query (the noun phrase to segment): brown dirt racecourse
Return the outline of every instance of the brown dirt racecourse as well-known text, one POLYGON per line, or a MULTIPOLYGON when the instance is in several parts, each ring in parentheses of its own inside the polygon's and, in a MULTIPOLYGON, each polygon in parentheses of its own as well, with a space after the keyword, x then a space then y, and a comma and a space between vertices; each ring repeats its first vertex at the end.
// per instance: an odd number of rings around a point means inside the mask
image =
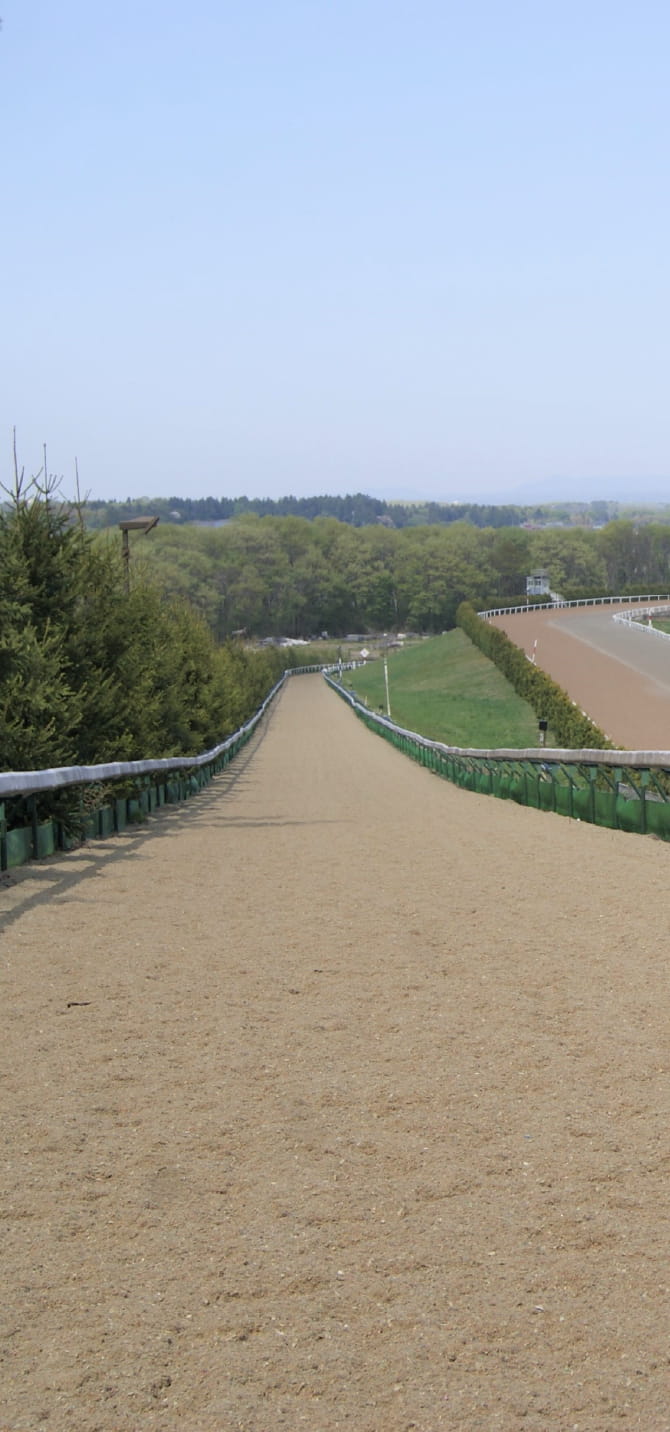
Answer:
POLYGON ((670 749, 670 641, 613 620, 613 613, 631 608, 587 607, 532 612, 495 618, 495 622, 564 688, 617 745, 630 749, 656 751, 670 749))
POLYGON ((189 808, 163 813, 138 832, 23 871, 2 884, 3 1258, 0 1429, 66 1432, 272 1432, 278 1428, 316 1432, 490 1432, 494 1429, 665 1432, 670 1428, 668 1220, 669 1113, 667 848, 657 841, 602 830, 458 790, 418 767, 360 726, 318 677, 291 682, 252 747, 189 808))

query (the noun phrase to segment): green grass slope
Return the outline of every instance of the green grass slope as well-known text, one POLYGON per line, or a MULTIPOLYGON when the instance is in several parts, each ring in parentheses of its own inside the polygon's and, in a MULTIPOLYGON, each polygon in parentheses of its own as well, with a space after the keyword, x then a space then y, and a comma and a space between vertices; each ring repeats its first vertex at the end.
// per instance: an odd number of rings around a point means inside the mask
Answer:
MULTIPOLYGON (((391 717, 398 725, 453 746, 485 748, 506 747, 537 747, 539 743, 537 718, 529 705, 518 696, 492 662, 482 655, 463 632, 457 629, 411 649, 390 653, 388 659, 391 717)), ((346 674, 345 681, 372 710, 386 709, 383 660, 377 660, 366 667, 346 674)))

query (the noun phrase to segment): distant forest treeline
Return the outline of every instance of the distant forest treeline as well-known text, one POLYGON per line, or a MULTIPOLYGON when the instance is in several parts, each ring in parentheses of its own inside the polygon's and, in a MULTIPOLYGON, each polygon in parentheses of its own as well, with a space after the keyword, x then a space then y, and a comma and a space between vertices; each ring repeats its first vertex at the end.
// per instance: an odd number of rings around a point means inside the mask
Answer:
POLYGON ((344 496, 324 495, 300 498, 289 496, 273 499, 211 497, 196 499, 179 497, 129 499, 125 502, 88 501, 85 510, 87 525, 96 528, 109 526, 144 512, 160 516, 163 521, 190 523, 221 523, 247 513, 263 516, 300 517, 310 521, 322 517, 331 517, 357 528, 378 523, 400 529, 413 526, 451 524, 458 521, 466 521, 479 528, 497 528, 522 525, 526 521, 568 521, 577 513, 586 524, 601 524, 618 515, 617 503, 603 501, 528 506, 438 502, 396 503, 357 493, 344 496))
MULTIPOLYGON (((535 531, 510 527, 481 529, 467 522, 396 529, 377 524, 356 528, 332 518, 262 517, 249 513, 219 528, 161 524, 147 537, 132 538, 133 564, 148 565, 169 595, 185 597, 202 613, 219 642, 243 628, 250 637, 330 635, 399 630, 435 632, 453 627, 460 602, 469 601, 476 607, 525 601, 526 576, 537 569, 547 571, 551 588, 568 599, 587 594, 670 591, 670 525, 616 520, 599 529, 558 527, 535 531)), ((104 533, 97 541, 116 543, 119 534, 104 533)))

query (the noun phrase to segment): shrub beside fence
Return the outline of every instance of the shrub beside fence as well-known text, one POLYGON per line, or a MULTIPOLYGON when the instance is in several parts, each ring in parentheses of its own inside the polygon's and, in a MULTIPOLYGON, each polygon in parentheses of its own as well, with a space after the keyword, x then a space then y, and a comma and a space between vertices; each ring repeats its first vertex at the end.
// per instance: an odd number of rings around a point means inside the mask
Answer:
POLYGON ((367 726, 417 762, 463 788, 605 827, 670 839, 670 752, 626 752, 609 749, 575 749, 479 750, 450 747, 394 725, 390 719, 372 712, 331 676, 326 676, 329 685, 344 699, 367 726))
POLYGON ((532 708, 540 719, 545 719, 557 740, 566 747, 591 747, 597 749, 611 748, 611 743, 605 733, 586 716, 555 681, 526 657, 525 653, 500 628, 493 626, 476 613, 469 603, 462 603, 457 612, 457 622, 468 637, 498 668, 517 692, 532 708))
MULTIPOLYGON (((0 773, 0 870, 5 871, 31 860, 74 849, 87 839, 108 837, 142 821, 160 807, 185 800, 204 788, 216 774, 225 768, 247 742, 286 680, 291 676, 323 672, 321 665, 288 668, 254 715, 236 732, 214 748, 196 757, 179 757, 82 767, 68 767, 37 771, 0 773), (57 791, 67 787, 81 789, 80 818, 76 828, 68 821, 40 819, 40 793, 57 791), (7 806, 18 798, 25 809, 28 823, 7 821, 7 806)), ((338 667, 345 670, 353 663, 338 667)))

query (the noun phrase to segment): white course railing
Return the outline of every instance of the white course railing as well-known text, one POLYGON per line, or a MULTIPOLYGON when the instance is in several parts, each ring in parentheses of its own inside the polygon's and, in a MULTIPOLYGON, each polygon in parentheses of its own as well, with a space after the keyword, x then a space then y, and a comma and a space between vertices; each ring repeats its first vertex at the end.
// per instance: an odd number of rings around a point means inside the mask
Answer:
POLYGON ((670 606, 661 604, 657 606, 637 609, 633 611, 621 612, 613 614, 613 620, 640 631, 647 632, 665 640, 670 640, 670 633, 653 626, 652 617, 670 617, 670 606))
POLYGON ((532 603, 513 607, 505 606, 478 612, 479 616, 484 619, 496 616, 520 613, 526 613, 538 611, 571 608, 622 605, 656 602, 670 602, 670 594, 661 595, 653 594, 632 595, 626 595, 586 598, 567 601, 563 600, 540 603, 532 603))

